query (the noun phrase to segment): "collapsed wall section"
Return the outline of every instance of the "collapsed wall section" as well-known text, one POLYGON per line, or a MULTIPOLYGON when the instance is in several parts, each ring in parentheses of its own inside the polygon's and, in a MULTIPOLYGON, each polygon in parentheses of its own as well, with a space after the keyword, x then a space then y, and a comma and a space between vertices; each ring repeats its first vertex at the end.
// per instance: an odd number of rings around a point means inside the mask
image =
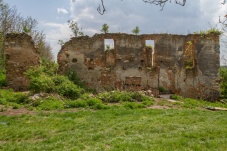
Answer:
POLYGON ((64 45, 58 55, 59 71, 61 73, 66 73, 70 71, 75 71, 82 80, 88 87, 93 88, 99 91, 108 90, 131 90, 133 91, 148 90, 152 91, 154 95, 157 95, 158 89, 162 88, 174 93, 187 97, 189 97, 210 100, 216 100, 219 96, 219 78, 219 70, 220 66, 219 59, 219 36, 214 34, 206 35, 180 35, 158 34, 135 35, 121 34, 97 34, 92 37, 85 36, 73 38, 64 45), (105 39, 109 39, 113 41, 113 46, 105 45, 105 39), (153 40, 155 45, 151 46, 146 45, 146 40, 153 40))
POLYGON ((27 89, 29 83, 28 79, 24 73, 30 66, 33 66, 39 64, 39 56, 38 54, 31 36, 28 35, 24 33, 13 33, 11 34, 7 34, 5 40, 5 50, 4 52, 6 60, 6 78, 8 86, 18 91, 24 90, 28 90, 27 89))

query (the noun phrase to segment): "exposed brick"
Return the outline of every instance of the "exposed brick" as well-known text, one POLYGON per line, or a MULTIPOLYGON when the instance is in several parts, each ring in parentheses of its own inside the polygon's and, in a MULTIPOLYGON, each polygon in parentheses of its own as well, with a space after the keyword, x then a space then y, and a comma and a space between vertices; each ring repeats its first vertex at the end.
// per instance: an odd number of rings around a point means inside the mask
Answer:
POLYGON ((220 94, 220 77, 219 72, 220 66, 219 53, 219 36, 212 34, 204 36, 194 34, 190 35, 151 34, 139 35, 133 35, 123 34, 97 34, 92 37, 85 36, 72 38, 70 41, 65 43, 58 55, 59 71, 60 73, 64 73, 69 70, 73 70, 77 72, 80 78, 87 83, 89 87, 97 89, 99 91, 109 88, 124 90, 132 90, 136 91, 141 90, 151 90, 156 94, 159 87, 163 87, 172 92, 187 97, 204 99, 209 100, 214 100, 218 98, 220 94), (108 52, 104 51, 104 39, 114 39, 114 49, 108 52), (145 43, 146 40, 154 40, 155 45, 153 49, 154 50, 146 48, 145 43), (91 79, 98 79, 95 81, 91 79))
POLYGON ((8 85, 15 90, 19 91, 20 90, 27 90, 28 85, 29 83, 28 79, 24 73, 30 66, 33 66, 39 64, 39 56, 38 54, 31 36, 28 35, 24 33, 20 34, 16 34, 14 33, 12 34, 8 34, 6 35, 5 44, 5 51, 4 51, 6 58, 6 77, 8 85))

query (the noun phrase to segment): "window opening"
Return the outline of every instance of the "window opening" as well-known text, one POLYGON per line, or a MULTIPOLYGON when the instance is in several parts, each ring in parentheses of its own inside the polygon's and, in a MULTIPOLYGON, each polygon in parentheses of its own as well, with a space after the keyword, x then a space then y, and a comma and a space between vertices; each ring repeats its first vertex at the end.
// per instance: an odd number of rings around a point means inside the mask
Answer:
POLYGON ((114 48, 114 40, 112 39, 105 39, 104 42, 104 51, 107 51, 115 49, 114 48))
POLYGON ((145 45, 146 45, 146 49, 152 49, 152 59, 151 64, 153 68, 154 65, 154 53, 155 49, 154 48, 155 44, 154 40, 146 40, 145 45))

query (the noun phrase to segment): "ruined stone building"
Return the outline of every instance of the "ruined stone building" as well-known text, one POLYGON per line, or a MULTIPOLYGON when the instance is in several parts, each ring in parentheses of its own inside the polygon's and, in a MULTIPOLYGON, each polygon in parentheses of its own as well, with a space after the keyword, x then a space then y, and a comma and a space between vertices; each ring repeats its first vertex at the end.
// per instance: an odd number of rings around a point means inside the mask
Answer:
MULTIPOLYGON (((97 34, 92 37, 85 36, 79 37, 74 37, 63 45, 61 50, 58 55, 59 73, 66 73, 70 71, 75 71, 81 79, 88 87, 96 89, 97 91, 112 90, 131 90, 135 91, 144 90, 151 90, 156 96, 159 89, 161 88, 173 93, 181 95, 185 97, 198 98, 208 100, 214 100, 218 98, 220 93, 220 81, 219 70, 220 66, 219 53, 219 35, 214 34, 204 35, 194 34, 186 35, 153 34, 139 35, 117 34, 97 34)), ((26 90, 29 81, 24 73, 29 67, 39 64, 39 56, 31 37, 25 34, 7 34, 5 41, 5 48, 6 64, 7 80, 10 87, 16 90, 26 90)))
POLYGON ((29 83, 28 79, 24 73, 30 66, 33 66, 39 64, 39 56, 38 54, 31 36, 28 35, 24 33, 18 34, 20 33, 13 33, 11 34, 7 34, 5 40, 5 47, 6 67, 6 76, 8 85, 15 90, 19 91, 28 89, 27 88, 29 83))
POLYGON ((72 38, 71 40, 65 43, 58 55, 58 60, 60 73, 66 73, 70 71, 75 71, 86 85, 99 91, 108 90, 150 90, 154 92, 160 88, 162 88, 174 93, 187 97, 203 99, 209 100, 213 100, 219 97, 220 82, 219 71, 220 66, 219 55, 219 35, 214 34, 204 35, 195 34, 187 35, 152 34, 140 35, 115 34, 97 34, 92 37, 85 36, 72 38), (113 41, 109 45, 105 41, 113 41), (149 46, 149 41, 152 46, 149 46))

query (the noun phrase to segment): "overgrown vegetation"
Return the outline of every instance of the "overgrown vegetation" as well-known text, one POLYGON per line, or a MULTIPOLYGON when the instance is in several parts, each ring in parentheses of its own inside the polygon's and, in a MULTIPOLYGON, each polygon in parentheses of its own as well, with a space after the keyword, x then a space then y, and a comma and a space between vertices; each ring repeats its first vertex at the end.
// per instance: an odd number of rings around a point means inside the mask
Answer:
MULTIPOLYGON (((202 109, 206 108, 213 109, 211 108, 218 107, 227 108, 227 102, 222 102, 224 101, 220 102, 219 101, 215 102, 210 102, 202 100, 198 100, 189 98, 184 98, 181 96, 175 95, 171 95, 170 98, 178 101, 179 102, 175 102, 171 104, 171 106, 173 105, 179 108, 191 108, 189 109, 204 108, 202 109)), ((165 105, 165 103, 162 104, 165 105)))
POLYGON ((3 68, 2 71, 0 68, 0 88, 6 86, 7 85, 6 78, 6 72, 3 68))
POLYGON ((204 30, 206 31, 200 30, 198 33, 197 31, 193 33, 196 34, 200 34, 201 36, 205 36, 211 34, 215 34, 220 35, 224 32, 223 31, 219 31, 221 30, 214 28, 210 28, 212 29, 204 30))
POLYGON ((194 45, 192 41, 188 41, 187 43, 186 41, 186 47, 184 53, 184 59, 185 69, 188 69, 189 70, 194 68, 194 48, 195 50, 194 45))
POLYGON ((225 67, 221 67, 220 70, 221 84, 221 94, 223 98, 227 98, 227 68, 225 67))
POLYGON ((28 97, 26 93, 20 92, 15 93, 12 89, 6 90, 1 90, 0 88, 0 105, 10 106, 14 109, 16 109, 20 107, 20 106, 26 102, 27 97, 28 97))
POLYGON ((35 93, 45 92, 46 93, 56 93, 67 98, 74 99, 75 99, 79 98, 82 93, 84 93, 84 90, 78 86, 68 79, 68 77, 56 74, 57 73, 57 69, 58 65, 53 62, 43 62, 43 64, 39 66, 36 66, 32 67, 28 70, 27 70, 25 74, 27 75, 30 81, 29 87, 31 91, 32 91, 35 93))
POLYGON ((107 24, 103 24, 102 27, 101 32, 105 34, 109 32, 109 26, 107 24))
POLYGON ((133 34, 138 35, 140 32, 141 31, 137 25, 132 31, 133 34))
POLYGON ((78 86, 80 83, 79 79, 73 71, 66 76, 58 75, 56 71, 58 67, 56 63, 43 61, 40 66, 32 67, 26 73, 31 81, 30 86, 31 92, 15 92, 12 90, 6 90, 0 89, 0 113, 10 109, 26 108, 30 110, 38 111, 36 114, 16 116, 4 116, 0 115, 0 142, 0 150, 99 150, 184 150, 185 146, 189 150, 224 150, 227 142, 226 120, 226 116, 225 112, 213 112, 201 110, 207 107, 223 107, 227 108, 227 104, 219 102, 213 103, 204 101, 185 98, 173 94, 170 98, 178 101, 172 102, 166 100, 162 100, 157 102, 152 98, 137 92, 116 91, 106 92, 95 95, 78 86), (173 109, 161 110, 147 109, 154 105, 167 106, 173 109), (62 113, 50 112, 38 112, 43 110, 47 111, 58 110, 64 110, 62 113), (67 110, 67 109, 78 108, 75 110, 67 110), (180 111, 175 109, 180 107, 180 111))
POLYGON ((53 54, 52 54, 50 45, 46 41, 46 35, 41 31, 37 30, 38 28, 38 24, 37 20, 30 17, 31 16, 25 17, 21 16, 19 12, 17 11, 16 7, 10 7, 7 3, 2 0, 0 0, 0 15, 1 13, 0 22, 0 70, 3 66, 4 69, 4 48, 5 38, 6 34, 11 33, 20 33, 24 32, 32 37, 32 38, 39 53, 41 57, 47 60, 52 60, 53 58, 53 54))

